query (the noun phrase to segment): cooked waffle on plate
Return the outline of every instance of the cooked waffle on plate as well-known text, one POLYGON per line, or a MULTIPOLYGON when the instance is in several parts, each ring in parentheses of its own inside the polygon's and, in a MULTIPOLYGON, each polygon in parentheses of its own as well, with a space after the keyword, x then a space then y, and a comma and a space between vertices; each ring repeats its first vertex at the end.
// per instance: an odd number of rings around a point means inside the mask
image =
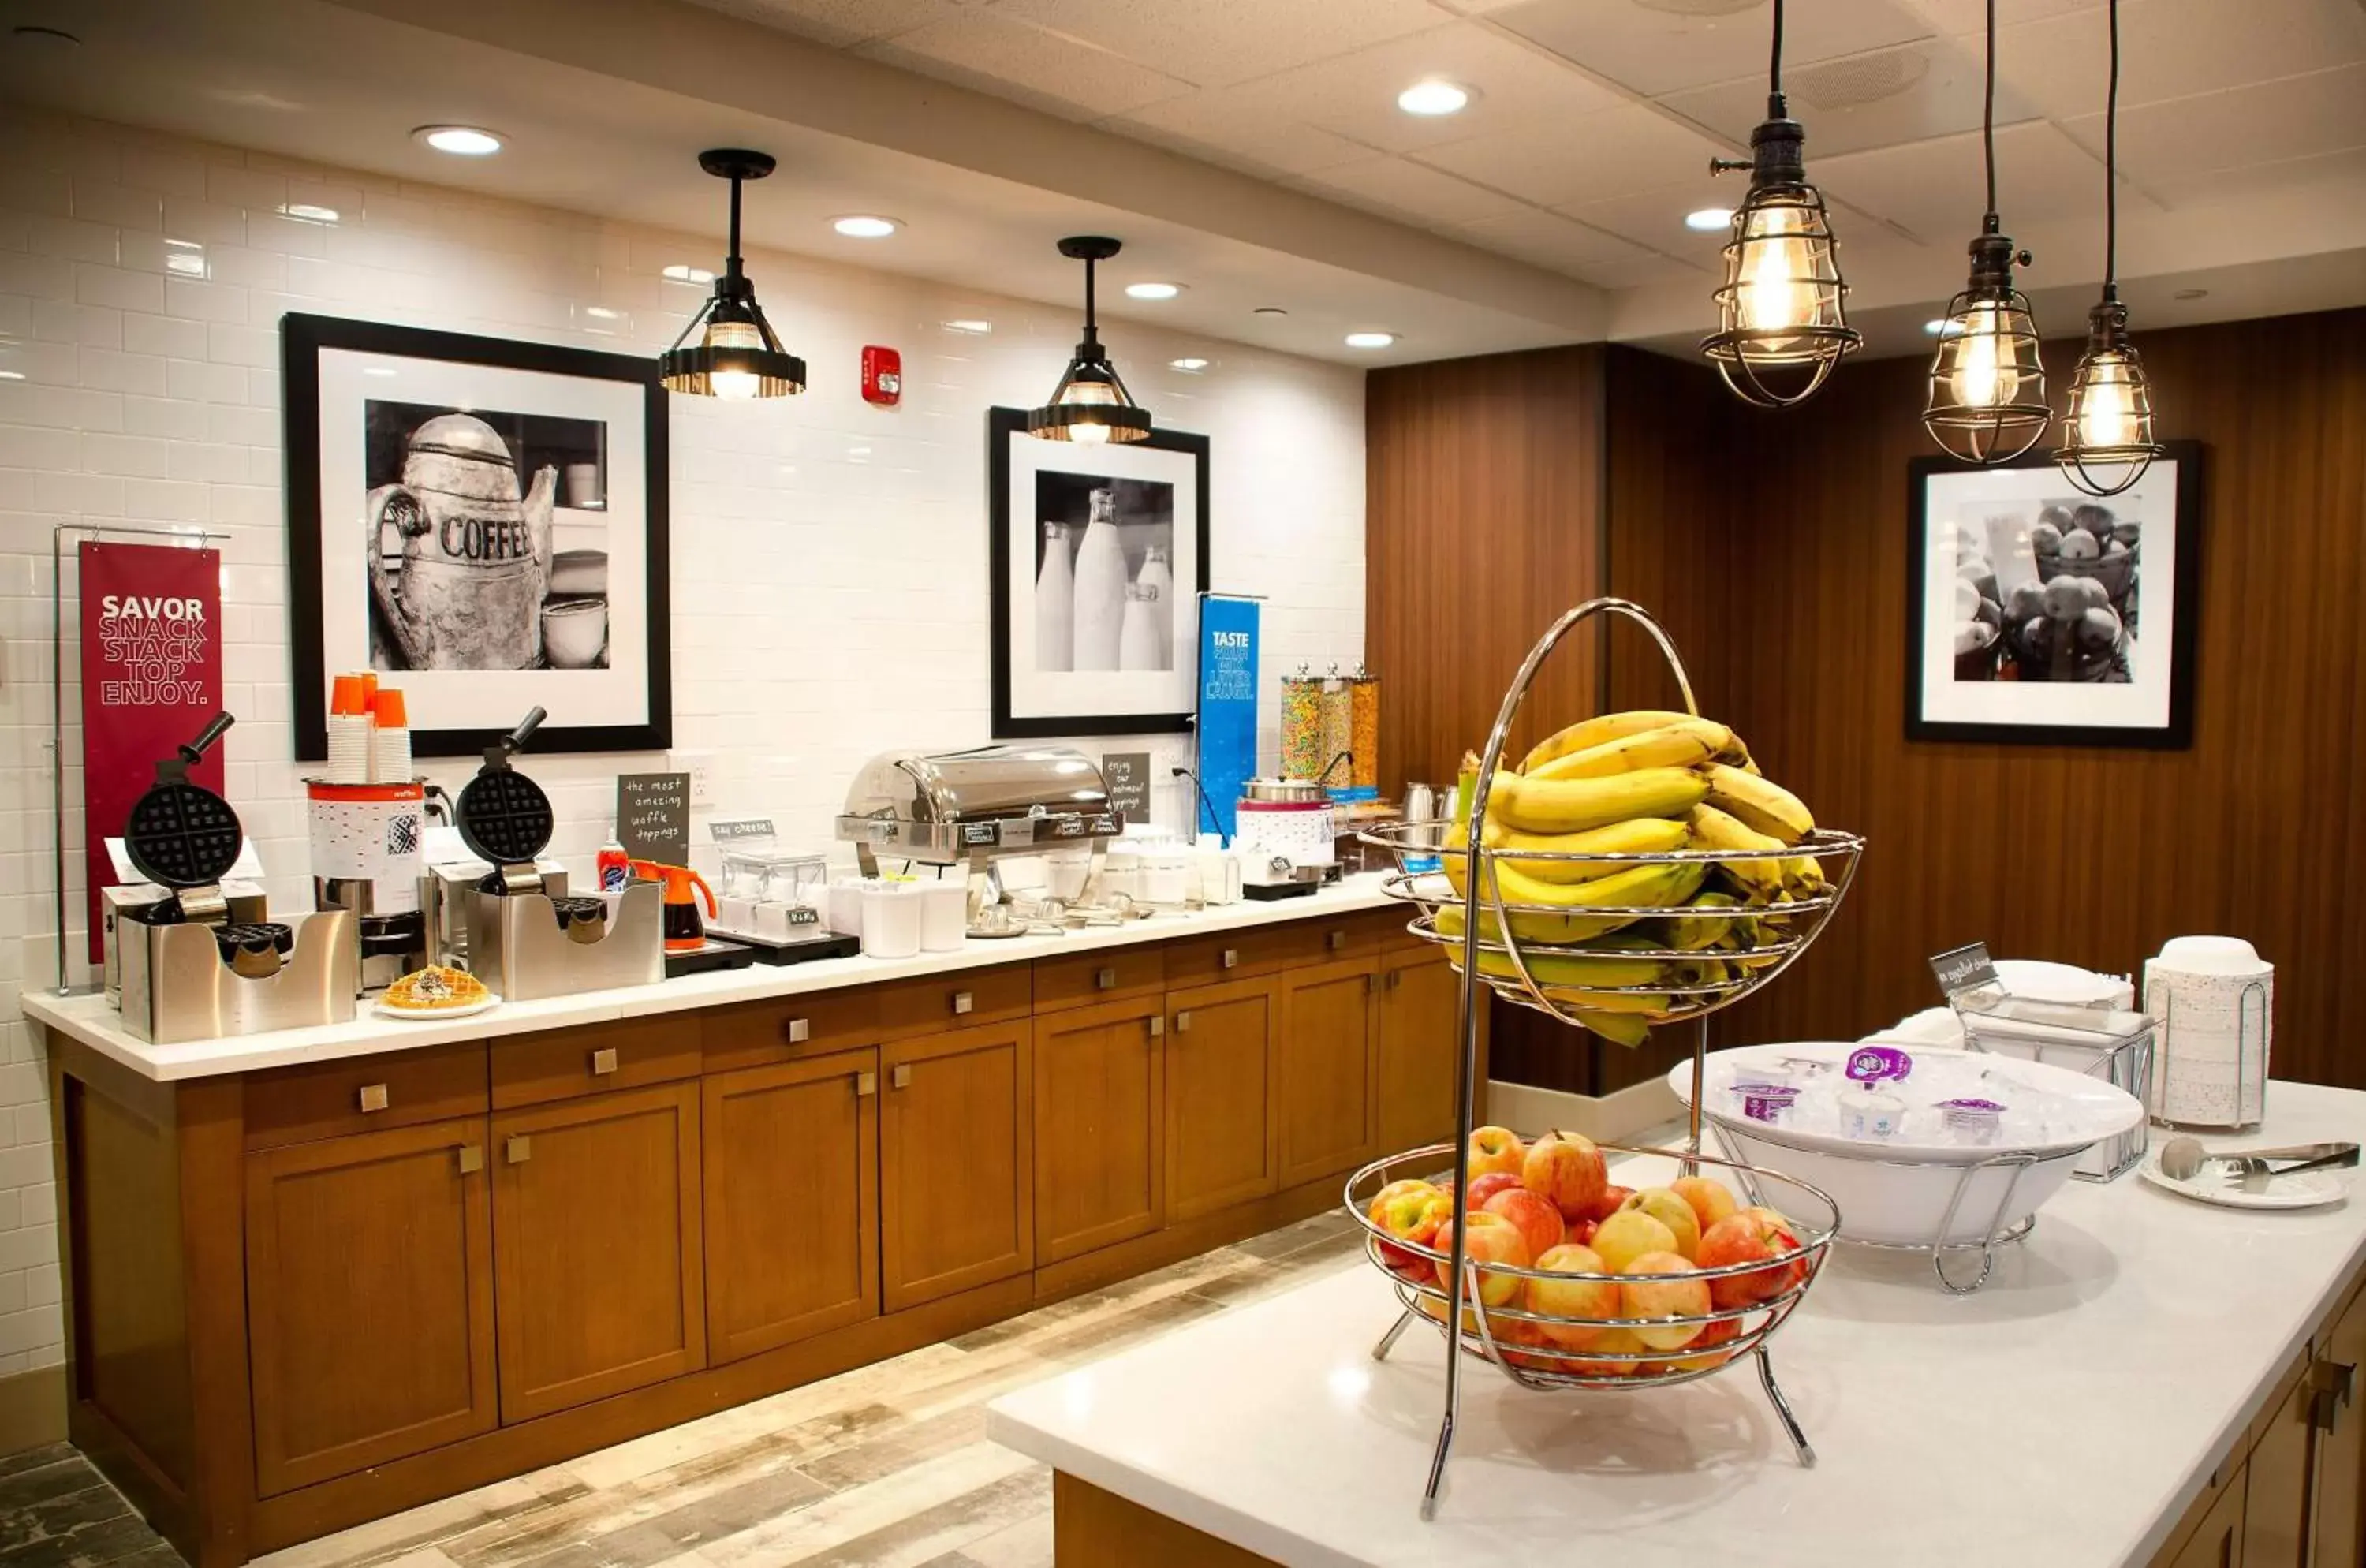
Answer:
POLYGON ((383 1005, 400 1010, 418 1011, 438 1011, 477 1005, 489 999, 491 994, 483 983, 467 971, 437 965, 432 965, 400 977, 389 987, 382 999, 383 1005))

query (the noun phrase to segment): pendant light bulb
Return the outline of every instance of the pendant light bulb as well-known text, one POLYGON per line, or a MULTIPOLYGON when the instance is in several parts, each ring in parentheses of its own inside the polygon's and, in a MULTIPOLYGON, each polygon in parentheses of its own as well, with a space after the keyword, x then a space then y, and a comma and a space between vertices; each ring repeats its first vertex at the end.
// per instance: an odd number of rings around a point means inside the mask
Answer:
POLYGON ((2108 10, 2110 39, 2106 117, 2105 275, 2100 302, 2090 310, 2088 345, 2075 371, 2064 418, 2062 444, 2052 456, 2067 479, 2083 492, 2099 497, 2115 496, 2134 485, 2163 449, 2155 441, 2149 388, 2140 359, 2126 335, 2127 310, 2118 299, 2116 285, 2116 117, 2120 61, 2118 0, 2110 0, 2108 10))
POLYGON ((702 153, 699 163, 707 173, 730 181, 729 248, 724 273, 713 279, 713 293, 659 362, 660 381, 670 391, 735 401, 797 394, 805 389, 806 367, 801 358, 785 352, 765 319, 750 280, 743 272, 740 250, 740 200, 742 181, 765 178, 776 165, 770 154, 726 148, 702 153))
POLYGON ((1029 412, 1026 430, 1037 438, 1095 445, 1140 441, 1150 435, 1154 424, 1150 413, 1134 402, 1098 337, 1094 267, 1120 253, 1121 241, 1099 236, 1078 236, 1059 242, 1062 254, 1084 262, 1086 270, 1086 317, 1082 337, 1048 403, 1029 412))
POLYGON ((1702 339, 1702 349, 1733 392, 1753 405, 1773 408, 1802 402, 1819 389, 1839 360, 1860 346, 1861 338, 1844 321, 1845 285, 1838 267, 1835 243, 1820 195, 1806 179, 1803 162, 1804 129, 1789 117, 1781 85, 1784 5, 1774 0, 1768 118, 1753 130, 1750 160, 1712 159, 1711 173, 1749 170, 1752 187, 1731 220, 1731 237, 1724 249, 1724 283, 1714 294, 1720 314, 1720 330, 1702 339))
POLYGON ((2029 302, 2012 282, 2013 267, 2029 265, 2031 258, 2002 233, 1997 209, 1993 129, 1996 50, 1996 0, 1988 0, 1983 147, 1988 202, 1980 233, 1969 245, 1971 264, 1967 284, 1949 303, 1930 370, 1924 424, 1934 441, 1950 455, 1965 462, 1989 466, 2010 462, 2032 449, 2049 423, 2039 338, 2029 302))

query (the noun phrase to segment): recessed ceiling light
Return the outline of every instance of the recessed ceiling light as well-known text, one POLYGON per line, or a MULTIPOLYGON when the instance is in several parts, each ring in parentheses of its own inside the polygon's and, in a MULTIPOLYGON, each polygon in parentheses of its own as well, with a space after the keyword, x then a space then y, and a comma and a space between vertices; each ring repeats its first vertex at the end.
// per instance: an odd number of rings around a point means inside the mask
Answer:
POLYGON ((1171 368, 1189 373, 1197 373, 1206 369, 1211 363, 1206 357, 1188 356, 1169 361, 1171 368))
POLYGON ((714 282, 715 275, 710 270, 684 264, 673 264, 662 267, 661 276, 669 280, 697 285, 705 285, 714 282))
POLYGON ((1363 331, 1347 333, 1344 341, 1348 347, 1362 349, 1377 349, 1391 346, 1398 340, 1392 333, 1371 331, 1363 331))
POLYGON ((1717 231, 1729 228, 1733 213, 1730 208, 1710 207, 1693 210, 1685 215, 1684 223, 1688 229, 1697 231, 1717 231))
POLYGON ((586 316, 601 320, 616 320, 621 318, 622 312, 612 308, 595 305, 583 307, 583 312, 586 316))
POLYGON ((1401 110, 1416 116, 1436 117, 1457 113, 1467 106, 1472 96, 1469 89, 1448 81, 1432 80, 1415 84, 1400 93, 1396 101, 1401 110))
POLYGON ((1286 317, 1289 313, 1285 308, 1268 306, 1254 308, 1253 315, 1274 317, 1286 317))
POLYGON ((1128 285, 1124 290, 1130 298, 1145 300, 1163 300, 1174 299, 1183 291, 1183 286, 1169 282, 1156 281, 1145 281, 1128 285))
POLYGON ((862 239, 875 239, 888 237, 903 227, 899 220, 883 216, 856 214, 840 217, 833 220, 833 229, 842 236, 862 239))
POLYGON ((1929 335, 1937 335, 1944 332, 1946 326, 1945 319, 1933 319, 1924 321, 1922 330, 1929 335))
POLYGON ((2197 300, 2207 297, 2210 291, 2206 288, 2194 288, 2177 290, 2173 293, 2172 299, 2181 301, 2197 300))
POLYGON ((299 221, 332 226, 340 221, 341 213, 333 208, 308 203, 282 203, 276 209, 282 215, 299 221))
POLYGON ((436 151, 456 155, 476 157, 487 156, 499 152, 504 145, 500 136, 483 129, 456 125, 434 125, 417 128, 412 134, 415 140, 436 151))
POLYGON ((989 321, 979 319, 957 319, 945 321, 941 324, 948 331, 967 334, 989 334, 992 331, 992 324, 989 321))
POLYGON ((21 381, 27 379, 25 372, 9 369, 0 369, 0 380, 21 381))
POLYGON ((393 378, 399 373, 392 367, 381 366, 364 367, 362 373, 366 376, 376 378, 393 378))

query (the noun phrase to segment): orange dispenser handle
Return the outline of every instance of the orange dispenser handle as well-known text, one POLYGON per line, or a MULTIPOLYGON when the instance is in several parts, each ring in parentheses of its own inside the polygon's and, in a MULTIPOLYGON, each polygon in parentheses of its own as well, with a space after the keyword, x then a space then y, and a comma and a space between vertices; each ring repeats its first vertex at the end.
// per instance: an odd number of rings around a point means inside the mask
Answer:
POLYGON ((688 866, 635 859, 627 862, 629 874, 639 879, 663 883, 667 903, 689 902, 691 890, 693 885, 703 897, 708 917, 714 917, 717 911, 715 895, 701 874, 688 866))

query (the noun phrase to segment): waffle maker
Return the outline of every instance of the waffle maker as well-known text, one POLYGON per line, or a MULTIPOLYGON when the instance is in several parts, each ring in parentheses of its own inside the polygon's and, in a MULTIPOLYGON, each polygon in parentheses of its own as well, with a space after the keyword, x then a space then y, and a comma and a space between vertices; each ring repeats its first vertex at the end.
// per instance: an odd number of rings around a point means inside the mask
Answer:
POLYGON ((540 859, 554 832, 554 811, 544 790, 510 763, 546 716, 536 705, 510 734, 484 750, 482 766, 453 802, 453 824, 467 852, 492 868, 475 881, 465 900, 468 912, 465 949, 468 968, 506 1000, 523 1000, 657 981, 664 977, 661 893, 654 884, 634 884, 614 898, 569 896, 563 872, 544 869, 540 859))
POLYGON ((360 961, 353 914, 336 909, 287 922, 235 918, 222 886, 245 841, 238 817, 221 796, 189 781, 188 772, 234 723, 226 711, 219 714, 190 741, 156 765, 155 783, 132 805, 124 833, 124 853, 141 878, 168 891, 165 897, 125 912, 116 927, 118 998, 128 1030, 159 1044, 347 1021, 354 1016, 360 961))

